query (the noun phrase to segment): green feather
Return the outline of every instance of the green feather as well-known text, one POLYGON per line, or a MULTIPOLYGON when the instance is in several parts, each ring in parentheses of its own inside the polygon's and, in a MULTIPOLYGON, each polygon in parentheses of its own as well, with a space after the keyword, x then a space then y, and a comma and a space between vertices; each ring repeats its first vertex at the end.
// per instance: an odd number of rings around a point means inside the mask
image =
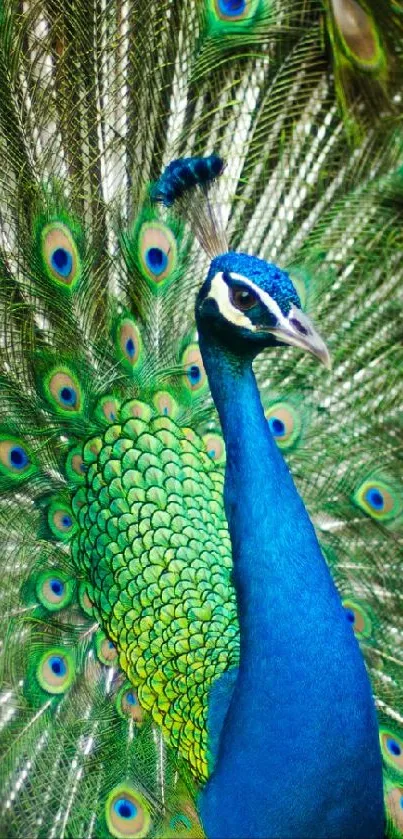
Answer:
POLYGON ((382 108, 384 119, 393 117, 395 110, 393 95, 399 88, 400 61, 396 51, 397 43, 401 36, 401 23, 387 2, 375 3, 371 0, 326 0, 325 5, 327 12, 326 18, 328 34, 333 52, 335 69, 335 80, 340 102, 347 120, 350 109, 356 120, 350 118, 353 131, 368 117, 368 112, 373 119, 377 108, 382 108))
POLYGON ((218 0, 132 0, 128 3, 42 0, 21 6, 7 0, 0 7, 0 501, 1 629, 0 832, 10 837, 148 836, 157 839, 204 836, 197 815, 197 794, 208 771, 206 722, 210 687, 218 676, 238 665, 239 639, 229 539, 222 496, 226 450, 201 361, 194 321, 194 300, 209 268, 187 225, 177 221, 171 210, 151 206, 150 187, 167 163, 179 156, 217 152, 228 162, 212 200, 220 209, 231 249, 243 249, 289 269, 305 311, 314 314, 331 348, 334 372, 322 371, 295 349, 279 348, 256 359, 255 369, 268 422, 289 464, 365 656, 378 708, 383 755, 388 838, 402 838, 402 775, 398 752, 402 741, 401 586, 402 533, 401 404, 402 355, 400 314, 403 196, 400 100, 402 81, 403 20, 399 3, 386 0, 251 0, 247 3, 218 0))
POLYGON ((38 224, 37 239, 36 245, 41 257, 43 270, 51 283, 55 283, 62 289, 72 291, 79 281, 82 272, 81 261, 75 240, 80 238, 80 233, 76 230, 62 217, 52 220, 45 224, 38 224))

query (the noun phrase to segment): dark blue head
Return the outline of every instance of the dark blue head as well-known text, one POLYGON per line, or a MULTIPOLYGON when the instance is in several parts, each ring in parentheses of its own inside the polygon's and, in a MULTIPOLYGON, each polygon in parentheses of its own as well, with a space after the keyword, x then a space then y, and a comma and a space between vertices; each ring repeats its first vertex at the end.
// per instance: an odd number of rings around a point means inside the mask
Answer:
POLYGON ((207 278, 199 292, 196 303, 196 318, 199 330, 207 338, 209 334, 225 346, 240 355, 256 354, 266 347, 287 344, 299 347, 319 358, 326 366, 330 366, 329 354, 325 344, 314 328, 309 318, 302 312, 299 297, 288 274, 277 267, 256 257, 240 253, 229 252, 213 259, 207 278))

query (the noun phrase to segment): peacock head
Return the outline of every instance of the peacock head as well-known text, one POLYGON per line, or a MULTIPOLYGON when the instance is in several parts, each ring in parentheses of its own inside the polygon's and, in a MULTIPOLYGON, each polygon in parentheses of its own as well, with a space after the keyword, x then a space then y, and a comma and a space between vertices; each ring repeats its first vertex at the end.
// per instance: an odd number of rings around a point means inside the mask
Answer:
POLYGON ((326 367, 330 368, 330 357, 326 346, 307 315, 302 312, 299 297, 288 274, 276 266, 256 257, 240 253, 229 252, 216 257, 212 260, 207 278, 198 294, 196 302, 196 317, 199 333, 213 337, 237 355, 254 356, 267 347, 287 344, 303 349, 319 359, 326 367))
POLYGON ((216 153, 206 157, 180 158, 172 161, 152 188, 150 194, 153 201, 160 202, 169 208, 175 207, 180 216, 188 220, 202 247, 212 260, 207 278, 198 294, 196 302, 196 319, 200 336, 214 339, 238 356, 253 357, 266 347, 286 344, 298 347, 312 354, 330 369, 330 356, 324 341, 314 328, 309 318, 302 312, 299 297, 288 274, 277 267, 253 256, 228 251, 227 238, 209 196, 211 186, 224 170, 224 162, 216 153))

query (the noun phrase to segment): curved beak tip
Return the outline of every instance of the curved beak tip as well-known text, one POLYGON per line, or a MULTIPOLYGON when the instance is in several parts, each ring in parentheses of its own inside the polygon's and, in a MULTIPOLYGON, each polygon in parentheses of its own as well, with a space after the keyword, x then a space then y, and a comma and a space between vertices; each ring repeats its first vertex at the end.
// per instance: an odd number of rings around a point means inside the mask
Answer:
POLYGON ((317 353, 318 358, 326 368, 329 371, 331 371, 333 366, 331 357, 329 352, 326 346, 325 345, 324 349, 317 353))
POLYGON ((299 348, 308 353, 319 361, 330 371, 332 368, 332 362, 329 351, 323 339, 314 327, 308 315, 292 307, 287 317, 275 327, 272 327, 267 330, 276 336, 282 343, 299 348))

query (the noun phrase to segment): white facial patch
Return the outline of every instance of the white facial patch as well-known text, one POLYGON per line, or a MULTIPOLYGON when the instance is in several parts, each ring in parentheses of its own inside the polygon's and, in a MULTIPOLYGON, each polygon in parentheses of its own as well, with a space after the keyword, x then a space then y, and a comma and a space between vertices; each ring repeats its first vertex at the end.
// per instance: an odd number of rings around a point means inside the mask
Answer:
POLYGON ((275 300, 266 292, 256 285, 249 279, 244 276, 234 272, 231 272, 231 277, 240 281, 250 288, 253 293, 259 298, 268 311, 270 311, 276 319, 278 326, 285 326, 287 323, 287 319, 282 313, 280 308, 275 300))
MULTIPOLYGON (((256 331, 256 327, 247 316, 246 313, 242 312, 231 303, 229 295, 230 290, 226 282, 224 281, 222 272, 218 272, 214 277, 211 283, 211 287, 207 297, 214 299, 222 316, 228 321, 239 327, 243 327, 251 331, 256 331)), ((230 276, 236 276, 232 274, 230 276)))
POLYGON ((300 348, 316 356, 330 369, 331 365, 329 353, 323 340, 313 327, 309 317, 293 304, 287 316, 283 314, 277 302, 266 292, 253 283, 250 279, 240 274, 230 271, 230 277, 243 283, 275 318, 275 325, 268 328, 258 324, 253 324, 248 316, 231 303, 230 296, 230 289, 223 277, 223 272, 218 272, 213 278, 208 296, 215 300, 222 316, 228 321, 239 327, 243 327, 252 332, 264 331, 272 334, 283 343, 300 348))
MULTIPOLYGON (((241 311, 230 302, 230 289, 223 277, 222 272, 218 272, 213 278, 208 296, 213 298, 216 302, 220 312, 225 319, 236 326, 245 328, 256 333, 258 326, 252 323, 246 313, 241 311)), ((276 319, 278 326, 282 326, 287 324, 287 318, 284 317, 276 301, 266 292, 254 284, 251 280, 244 276, 235 272, 231 272, 231 277, 243 283, 260 300, 267 310, 271 312, 276 319)))

